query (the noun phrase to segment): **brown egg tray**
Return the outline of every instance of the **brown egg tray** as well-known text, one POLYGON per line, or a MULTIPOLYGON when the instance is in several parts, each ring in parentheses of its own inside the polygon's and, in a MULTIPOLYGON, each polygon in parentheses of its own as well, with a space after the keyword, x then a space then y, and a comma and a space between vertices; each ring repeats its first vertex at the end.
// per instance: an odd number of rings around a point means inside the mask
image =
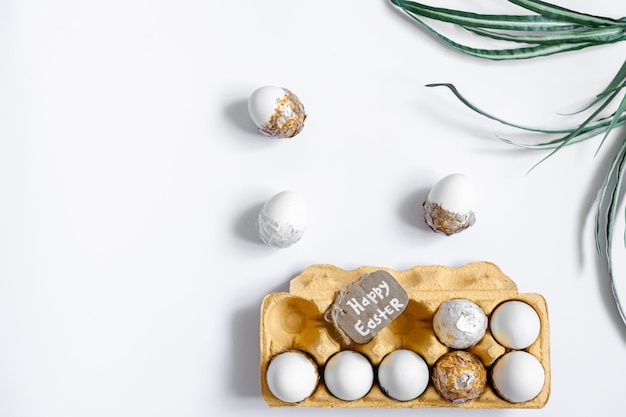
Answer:
MULTIPOLYGON (((260 363, 262 396, 270 407, 322 407, 427 408, 444 407, 473 409, 478 408, 496 409, 509 408, 541 408, 546 404, 550 391, 549 327, 546 301, 542 296, 534 293, 520 294, 515 283, 494 264, 487 262, 474 262, 458 268, 442 266, 417 266, 404 271, 365 266, 352 270, 346 270, 330 265, 312 265, 291 281, 289 292, 269 293, 262 302, 260 324, 260 363), (348 349, 362 353, 371 361, 375 371, 386 354, 399 349, 410 349, 421 355, 427 363, 431 372, 436 360, 452 349, 442 344, 433 332, 432 318, 441 302, 455 298, 467 298, 478 304, 488 317, 497 305, 508 300, 518 300, 526 302, 536 310, 540 319, 541 329, 538 339, 525 350, 539 360, 545 371, 545 382, 542 390, 534 399, 523 403, 511 403, 498 396, 489 378, 485 392, 478 398, 462 404, 453 404, 440 396, 431 381, 423 394, 412 401, 399 401, 386 396, 375 381, 371 391, 361 399, 346 402, 335 397, 325 388, 322 377, 313 394, 300 403, 286 403, 276 398, 270 391, 266 382, 266 372, 269 362, 275 355, 292 350, 303 351, 317 363, 321 376, 324 365, 333 354, 348 349), (366 344, 351 343, 329 322, 325 320, 325 313, 335 299, 337 293, 362 274, 384 269, 393 276, 409 295, 409 303, 403 313, 366 344)), ((492 336, 488 329, 483 339, 473 347, 466 349, 479 357, 489 372, 495 361, 509 350, 498 343, 492 336)))

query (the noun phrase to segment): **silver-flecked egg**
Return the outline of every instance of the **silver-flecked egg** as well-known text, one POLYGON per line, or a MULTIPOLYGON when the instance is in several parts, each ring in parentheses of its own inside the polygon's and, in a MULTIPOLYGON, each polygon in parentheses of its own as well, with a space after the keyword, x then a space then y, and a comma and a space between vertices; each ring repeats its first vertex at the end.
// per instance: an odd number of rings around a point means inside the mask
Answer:
POLYGON ((280 192, 272 197, 264 204, 259 213, 256 221, 257 231, 260 238, 264 243, 270 246, 280 248, 285 248, 291 246, 300 240, 303 235, 307 225, 307 206, 304 199, 299 193, 287 190, 280 192))
POLYGON ((471 300, 459 298, 445 301, 438 308, 433 317, 433 329, 438 339, 446 346, 457 349, 465 349, 475 345, 484 337, 488 326, 488 319, 482 308, 471 300))

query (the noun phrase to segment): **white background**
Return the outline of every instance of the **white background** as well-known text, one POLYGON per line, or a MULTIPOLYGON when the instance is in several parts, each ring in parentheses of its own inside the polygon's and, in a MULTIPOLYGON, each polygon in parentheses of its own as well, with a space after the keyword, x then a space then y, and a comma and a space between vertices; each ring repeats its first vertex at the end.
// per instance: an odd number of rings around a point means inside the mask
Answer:
MULTIPOLYGON (((364 264, 401 270, 430 263, 457 267, 471 261, 493 261, 518 284, 520 292, 538 292, 548 300, 551 332, 552 388, 549 403, 541 410, 419 410, 421 415, 443 416, 568 415, 623 415, 623 379, 626 372, 626 331, 613 304, 608 283, 595 252, 593 229, 596 193, 607 161, 624 132, 616 132, 594 158, 599 139, 568 148, 526 174, 545 153, 521 150, 499 141, 495 135, 534 140, 465 109, 447 90, 423 87, 431 82, 454 82, 474 103, 502 117, 526 124, 560 126, 571 120, 558 114, 579 109, 608 83, 626 57, 626 45, 619 44, 527 61, 491 62, 465 56, 444 45, 383 0, 297 2, 284 0, 259 1, 141 0, 77 1, 3 0, 0 11, 0 417, 295 415, 413 415, 417 410, 269 409, 260 397, 258 320, 261 299, 268 293, 287 290, 289 280, 311 264, 327 263, 350 269, 364 264), (475 227, 451 238, 431 232, 422 221, 421 203, 432 184, 453 171, 471 176, 480 191, 475 227), (291 89, 304 103, 308 116, 303 132, 292 140, 271 140, 256 132, 245 107, 251 91, 267 83, 291 89), (282 251, 262 245, 253 225, 260 206, 274 194, 288 188, 306 197, 311 217, 302 241, 282 251)), ((626 14, 626 6, 611 0, 561 0, 569 8, 617 18, 626 14)), ((496 13, 524 12, 503 0, 446 1, 454 7, 496 13)), ((449 33, 469 44, 478 39, 453 28, 449 33)), ((626 249, 618 239, 615 256, 623 259, 626 249)), ((626 267, 618 265, 617 276, 626 277, 626 267)))

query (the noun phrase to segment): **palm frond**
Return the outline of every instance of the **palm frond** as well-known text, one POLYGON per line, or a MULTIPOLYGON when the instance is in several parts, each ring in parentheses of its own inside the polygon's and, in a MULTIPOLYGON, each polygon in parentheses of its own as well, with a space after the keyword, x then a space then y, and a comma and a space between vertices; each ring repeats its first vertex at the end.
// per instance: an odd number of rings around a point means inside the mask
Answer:
POLYGON ((619 42, 626 39, 626 32, 624 21, 581 13, 537 0, 507 0, 536 14, 483 14, 432 6, 410 0, 390 0, 393 4, 422 26, 433 33, 447 44, 462 52, 476 57, 495 60, 526 59, 583 49, 589 47, 619 42), (460 26, 476 34, 505 42, 528 43, 530 46, 506 47, 495 49, 475 48, 456 42, 433 28, 423 19, 430 19, 460 26), (499 31, 517 32, 519 33, 508 33, 499 31))
MULTIPOLYGON (((406 0, 389 0, 416 22, 431 32, 448 45, 461 52, 478 58, 496 60, 527 59, 573 51, 596 46, 610 44, 626 40, 626 17, 616 19, 582 13, 539 0, 507 0, 533 14, 519 15, 497 14, 482 14, 430 6, 418 2, 406 0), (498 49, 486 49, 467 46, 444 35, 429 25, 425 19, 431 19, 459 26, 477 35, 502 42, 506 45, 513 43, 514 47, 504 46, 498 49)), ((505 142, 528 149, 549 150, 548 154, 530 169, 531 170, 564 147, 602 135, 598 151, 615 128, 626 124, 626 96, 622 97, 614 113, 607 117, 600 116, 622 91, 626 85, 626 60, 605 88, 585 107, 569 116, 589 111, 590 115, 581 123, 569 128, 549 129, 526 126, 501 119, 479 108, 468 100, 450 83, 431 83, 427 87, 443 86, 448 88, 465 106, 483 116, 508 126, 535 133, 562 136, 533 145, 519 145, 508 139, 499 138, 505 142)), ((612 253, 612 241, 619 200, 626 186, 626 138, 622 138, 621 145, 609 164, 603 184, 600 189, 595 218, 595 240, 598 253, 607 265, 608 276, 615 303, 622 320, 626 326, 626 310, 622 305, 615 286, 612 253)), ((626 230, 623 241, 626 247, 626 230)))

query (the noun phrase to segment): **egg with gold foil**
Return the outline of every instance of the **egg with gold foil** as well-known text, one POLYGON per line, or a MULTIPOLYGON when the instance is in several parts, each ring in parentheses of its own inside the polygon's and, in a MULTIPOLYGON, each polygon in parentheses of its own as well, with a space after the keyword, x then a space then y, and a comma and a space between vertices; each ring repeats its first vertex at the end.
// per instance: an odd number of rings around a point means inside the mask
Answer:
POLYGON ((306 116, 304 106, 300 100, 294 93, 287 89, 279 86, 266 85, 258 88, 251 94, 248 100, 248 109, 250 117, 262 134, 274 138, 291 138, 297 135, 303 129, 306 116))
POLYGON ((432 380, 435 387, 441 396, 450 402, 456 404, 463 404, 480 397, 486 389, 487 379, 487 372, 483 364, 478 356, 470 352, 462 350, 454 350, 446 354, 438 359, 433 368, 432 375, 432 380))
POLYGON ((455 234, 467 229, 475 223, 476 192, 473 182, 465 175, 458 173, 454 173, 443 178, 433 186, 423 204, 424 214, 424 218, 429 227, 436 232, 442 233, 448 235, 455 234))

